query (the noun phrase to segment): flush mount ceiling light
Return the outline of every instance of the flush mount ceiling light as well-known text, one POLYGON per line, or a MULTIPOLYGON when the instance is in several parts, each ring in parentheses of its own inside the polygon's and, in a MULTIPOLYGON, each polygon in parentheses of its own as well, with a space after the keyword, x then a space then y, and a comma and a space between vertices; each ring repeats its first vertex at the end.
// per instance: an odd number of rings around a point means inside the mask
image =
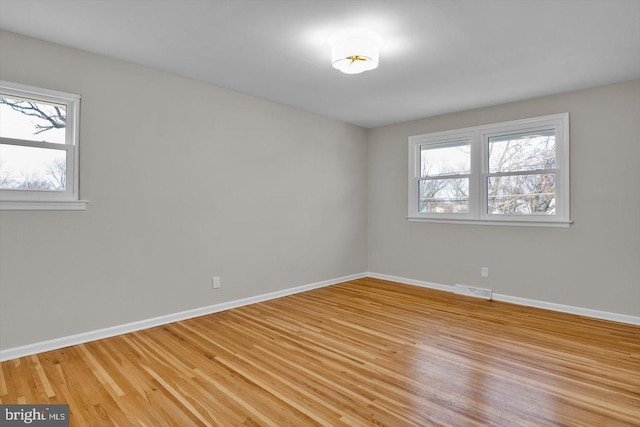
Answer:
POLYGON ((332 66, 344 73, 349 74, 358 74, 378 67, 380 37, 372 31, 360 28, 349 28, 341 31, 335 34, 329 41, 332 51, 332 66))

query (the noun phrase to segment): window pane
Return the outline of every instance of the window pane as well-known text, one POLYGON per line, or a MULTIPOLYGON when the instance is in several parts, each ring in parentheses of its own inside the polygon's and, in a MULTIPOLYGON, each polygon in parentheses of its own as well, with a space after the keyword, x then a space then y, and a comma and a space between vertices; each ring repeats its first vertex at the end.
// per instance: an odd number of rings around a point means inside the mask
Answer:
POLYGON ((56 104, 11 97, 0 94, 0 137, 65 144, 66 115, 66 106, 62 104, 56 104))
POLYGON ((552 129, 537 132, 533 132, 493 137, 489 138, 489 173, 521 171, 530 171, 556 168, 556 150, 555 131, 552 129))
POLYGON ((426 177, 463 174, 469 174, 471 161, 470 154, 470 141, 466 140, 453 143, 421 146, 421 176, 426 177))
POLYGON ((419 203, 419 212, 426 213, 469 213, 469 178, 454 178, 452 179, 424 180, 420 182, 419 190, 420 194, 419 203))
POLYGON ((58 149, 48 149, 4 144, 0 144, 0 189, 21 190, 62 191, 66 190, 66 151, 58 149))
POLYGON ((555 174, 529 174, 527 175, 520 175, 493 177, 488 178, 488 213, 500 215, 555 215, 555 174))

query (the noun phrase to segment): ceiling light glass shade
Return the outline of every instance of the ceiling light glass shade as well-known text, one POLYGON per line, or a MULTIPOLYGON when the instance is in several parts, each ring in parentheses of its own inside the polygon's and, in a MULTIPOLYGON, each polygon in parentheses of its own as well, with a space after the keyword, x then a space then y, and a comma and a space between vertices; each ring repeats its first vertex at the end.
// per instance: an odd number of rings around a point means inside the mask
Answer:
POLYGON ((332 66, 344 73, 349 74, 356 74, 377 68, 379 61, 379 47, 380 41, 378 36, 374 33, 370 31, 362 29, 348 29, 340 32, 333 36, 329 42, 332 49, 332 66))

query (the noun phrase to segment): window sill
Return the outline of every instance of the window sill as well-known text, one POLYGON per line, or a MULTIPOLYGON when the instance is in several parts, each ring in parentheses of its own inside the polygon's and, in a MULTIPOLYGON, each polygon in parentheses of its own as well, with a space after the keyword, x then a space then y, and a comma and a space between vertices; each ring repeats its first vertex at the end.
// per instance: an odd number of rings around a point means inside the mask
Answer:
POLYGON ((64 200, 16 201, 0 200, 0 210, 36 210, 51 211, 74 210, 87 210, 88 200, 64 200))
POLYGON ((511 221, 489 220, 478 220, 456 219, 446 219, 415 217, 407 217, 407 221, 414 222, 436 223, 457 224, 469 225, 510 226, 540 227, 563 228, 568 228, 573 223, 570 221, 525 221, 511 221))

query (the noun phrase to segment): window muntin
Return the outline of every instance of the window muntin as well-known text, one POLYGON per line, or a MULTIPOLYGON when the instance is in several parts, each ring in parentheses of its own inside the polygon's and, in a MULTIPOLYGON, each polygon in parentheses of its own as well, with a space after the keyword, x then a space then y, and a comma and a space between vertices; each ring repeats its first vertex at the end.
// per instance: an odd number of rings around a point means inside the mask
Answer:
POLYGON ((79 203, 78 190, 78 122, 80 96, 72 94, 27 86, 10 82, 0 81, 0 209, 86 209, 86 202, 79 203))
POLYGON ((554 115, 409 137, 409 219, 444 222, 459 221, 476 223, 526 225, 546 225, 567 226, 569 222, 569 188, 568 113, 554 115), (465 148, 464 155, 455 149, 465 148))

